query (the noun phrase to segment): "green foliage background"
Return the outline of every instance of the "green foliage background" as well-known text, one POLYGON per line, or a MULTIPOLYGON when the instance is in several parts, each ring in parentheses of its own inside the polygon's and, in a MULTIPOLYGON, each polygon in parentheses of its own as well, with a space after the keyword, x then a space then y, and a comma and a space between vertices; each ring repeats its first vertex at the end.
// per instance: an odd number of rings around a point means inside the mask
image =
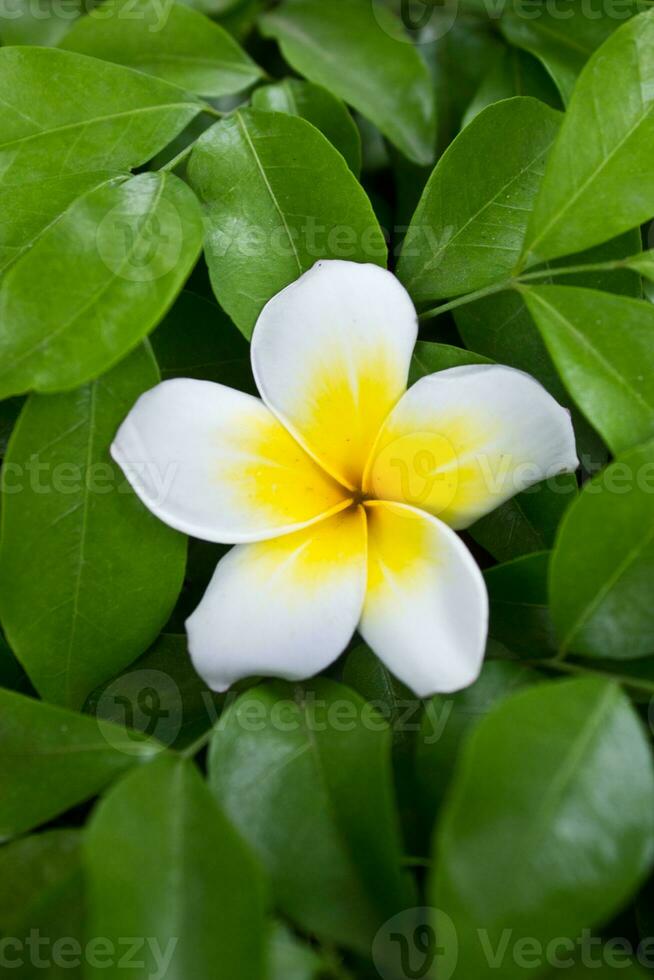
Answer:
POLYGON ((0 439, 3 488, 0 569, 0 969, 13 977, 262 980, 555 977, 642 980, 653 971, 654 780, 651 752, 654 637, 654 254, 648 250, 654 207, 654 11, 645 0, 463 0, 457 5, 385 0, 197 0, 108 0, 88 10, 81 0, 1 0, 0 9, 0 439), (531 372, 572 412, 582 469, 520 495, 472 527, 466 537, 485 573, 491 604, 490 638, 482 677, 467 691, 417 702, 357 640, 327 675, 301 685, 252 680, 224 697, 210 694, 190 667, 182 628, 224 549, 187 539, 157 522, 136 499, 107 454, 114 433, 137 396, 162 378, 199 376, 252 392, 248 340, 263 304, 322 257, 387 264, 407 286, 422 316, 411 381, 453 365, 497 361, 531 372))

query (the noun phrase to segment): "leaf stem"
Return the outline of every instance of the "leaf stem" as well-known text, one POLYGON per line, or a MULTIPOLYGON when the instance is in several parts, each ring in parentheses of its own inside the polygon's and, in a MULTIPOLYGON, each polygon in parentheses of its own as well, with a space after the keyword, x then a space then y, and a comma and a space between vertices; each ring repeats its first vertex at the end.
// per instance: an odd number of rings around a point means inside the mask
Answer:
POLYGON ((550 668, 565 674, 598 677, 613 680, 625 686, 650 695, 654 694, 654 681, 649 681, 645 679, 635 678, 624 675, 589 667, 563 660, 552 659, 523 661, 529 665, 544 668, 550 668))
POLYGON ((173 171, 178 165, 180 163, 188 157, 194 148, 196 141, 193 141, 164 165, 159 168, 160 172, 164 172, 173 171))
POLYGON ((205 732, 179 753, 183 757, 187 759, 193 759, 210 741, 214 731, 213 726, 205 732))

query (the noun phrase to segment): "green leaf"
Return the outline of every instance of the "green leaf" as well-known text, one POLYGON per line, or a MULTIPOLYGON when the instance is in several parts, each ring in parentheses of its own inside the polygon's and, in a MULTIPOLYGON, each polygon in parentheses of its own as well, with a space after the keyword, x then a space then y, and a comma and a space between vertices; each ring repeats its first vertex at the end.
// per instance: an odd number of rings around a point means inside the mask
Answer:
POLYGON ((436 372, 454 367, 470 364, 485 364, 492 363, 490 359, 465 349, 446 344, 418 341, 415 346, 411 362, 409 377, 409 387, 421 378, 436 372))
POLYGON ((0 229, 0 273, 16 260, 40 238, 54 220, 60 217, 77 199, 93 188, 118 176, 110 171, 69 174, 47 178, 40 178, 32 182, 25 181, 17 185, 8 184, 0 186, 0 209, 3 219, 0 229))
POLYGON ((578 76, 592 53, 627 19, 642 9, 637 2, 630 0, 621 4, 617 16, 613 7, 609 13, 607 8, 600 9, 594 16, 589 16, 588 9, 583 0, 564 0, 556 8, 546 5, 536 11, 536 17, 526 16, 523 5, 509 6, 504 13, 500 22, 501 30, 509 42, 539 58, 556 84, 565 102, 569 102, 578 76))
POLYGON ((209 762, 210 784, 217 799, 259 856, 271 878, 276 903, 283 912, 306 929, 368 954, 372 937, 384 920, 412 901, 400 872, 399 842, 391 792, 388 727, 375 710, 351 690, 324 678, 302 687, 277 682, 265 684, 240 697, 221 719, 212 743, 209 762))
POLYGON ((562 649, 581 655, 622 660, 654 654, 654 611, 651 600, 651 586, 654 561, 654 443, 650 442, 624 455, 585 486, 563 522, 552 558, 550 591, 552 615, 560 636, 562 649))
POLYGON ((649 869, 654 853, 654 778, 651 754, 639 720, 617 685, 594 679, 539 684, 504 701, 475 728, 465 748, 436 837, 432 902, 452 918, 458 935, 458 971, 463 977, 489 978, 501 972, 502 980, 524 977, 525 972, 514 952, 511 936, 528 937, 543 945, 558 937, 577 937, 583 928, 604 923, 630 896, 649 869), (508 948, 502 940, 510 929, 508 948), (489 961, 488 949, 498 957, 489 961))
POLYGON ((150 338, 163 380, 176 377, 196 378, 216 382, 257 395, 251 369, 249 345, 223 311, 215 303, 184 289, 169 312, 150 338))
POLYGON ((94 796, 114 779, 133 766, 148 762, 163 748, 140 734, 106 723, 100 726, 96 720, 0 688, 0 780, 3 790, 0 800, 0 841, 24 833, 94 796))
POLYGON ((108 369, 133 348, 156 325, 181 288, 201 249, 203 227, 199 204, 190 189, 173 174, 147 173, 101 185, 76 201, 11 268, 0 286, 0 397, 31 390, 46 392, 75 388, 108 369))
POLYGON ((406 236, 398 267, 398 274, 417 304, 425 304, 438 298, 472 291, 509 277, 520 255, 530 210, 538 192, 545 158, 553 142, 560 124, 560 114, 534 99, 520 98, 496 103, 483 111, 461 132, 441 158, 427 184, 406 236))
POLYGON ((133 661, 155 639, 169 615, 182 585, 186 539, 154 518, 139 501, 109 457, 109 447, 116 430, 140 394, 157 383, 158 375, 152 357, 143 347, 108 374, 73 393, 54 396, 34 396, 27 402, 12 437, 4 468, 4 501, 0 555, 0 613, 9 642, 40 694, 48 700, 78 708, 90 691, 133 661))
POLYGON ((143 164, 172 140, 202 109, 202 102, 175 87, 136 71, 58 49, 33 47, 0 48, 0 169, 5 183, 18 184, 44 177, 97 170, 130 168, 143 164))
POLYGON ((535 58, 524 52, 512 47, 504 49, 485 75, 471 102, 466 111, 462 126, 466 126, 484 109, 495 102, 519 96, 536 98, 556 109, 560 108, 561 104, 557 90, 548 74, 535 58))
POLYGON ((524 250, 525 263, 530 264, 583 250, 614 237, 654 216, 654 177, 649 166, 654 148, 654 89, 648 82, 654 72, 654 10, 636 16, 618 29, 592 56, 579 78, 556 143, 548 160, 545 174, 527 233, 524 250))
POLYGON ((351 0, 333 0, 328 5, 316 0, 284 0, 283 4, 262 18, 261 25, 266 35, 277 39, 287 62, 302 75, 325 88, 351 105, 372 121, 404 155, 420 164, 429 164, 433 158, 435 138, 435 110, 434 95, 427 68, 403 31, 401 24, 384 5, 351 0))
POLYGON ((548 577, 550 552, 540 552, 523 556, 487 570, 484 575, 489 595, 490 607, 489 635, 512 651, 528 658, 549 657, 557 653, 557 643, 548 607, 548 577))
MULTIPOLYGON (((139 952, 145 964, 142 976, 166 976, 169 980, 220 975, 235 980, 252 980, 263 975, 263 884, 261 874, 243 843, 213 799, 193 764, 166 754, 147 767, 130 774, 110 791, 98 806, 87 829, 85 852, 88 877, 89 913, 89 935, 106 937, 117 946, 128 935, 146 938, 139 952)), ((114 980, 125 975, 117 960, 107 969, 91 969, 86 976, 114 980)))
POLYGON ((0 849, 0 933, 23 945, 21 951, 11 942, 3 955, 4 965, 17 980, 34 980, 35 960, 49 964, 45 975, 50 980, 81 980, 83 972, 81 951, 84 943, 84 887, 81 857, 81 833, 75 830, 55 830, 23 838, 0 849), (38 935, 36 949, 32 944, 38 935), (45 947, 41 956, 39 947, 45 947))
POLYGON ((457 762, 466 738, 480 722, 500 701, 519 690, 536 682, 540 676, 531 668, 508 661, 494 660, 485 663, 478 679, 469 687, 455 694, 437 695, 426 701, 420 732, 417 738, 415 763, 420 806, 428 828, 431 832, 437 812, 445 799, 456 769, 457 762))
POLYGON ((154 737, 165 746, 178 749, 188 746, 214 725, 219 715, 223 698, 210 691, 194 670, 188 651, 186 636, 164 633, 157 640, 151 649, 141 656, 127 671, 93 691, 84 705, 84 711, 101 719, 125 726, 154 737))
POLYGON ((649 281, 654 283, 654 249, 650 249, 625 260, 625 264, 628 268, 632 269, 649 281))
POLYGON ((189 180, 207 206, 208 226, 205 250, 213 287, 220 304, 246 336, 250 336, 260 310, 267 301, 321 258, 338 258, 386 265, 386 244, 368 199, 342 157, 314 127, 300 117, 251 109, 238 112, 212 127, 198 142, 189 161, 189 180))
POLYGON ((575 473, 558 475, 535 485, 518 494, 474 524, 469 530, 470 535, 495 558, 504 562, 538 551, 549 549, 553 544, 557 528, 566 509, 574 499, 577 491, 577 479, 575 473))
MULTIPOLYGON (((609 939, 605 949, 600 948, 602 943, 595 941, 589 957, 590 962, 580 963, 564 968, 566 980, 620 980, 647 980, 651 976, 651 972, 645 972, 636 964, 625 961, 624 939, 617 937, 617 945, 612 945, 613 940, 609 939)), ((561 980, 561 968, 557 967, 546 974, 547 980, 561 980)), ((565 956, 566 948, 559 957, 565 962, 573 957, 565 956)), ((644 951, 644 956, 651 956, 651 952, 644 951)))
POLYGON ((578 406, 615 454, 654 436, 654 306, 647 301, 628 298, 597 291, 565 286, 538 286, 525 289, 523 295, 561 377, 578 406))
POLYGON ((269 970, 266 976, 267 980, 317 980, 324 977, 325 965, 322 959, 313 948, 300 942, 286 927, 279 923, 274 926, 269 942, 268 955, 269 970))
POLYGON ((358 128, 343 102, 322 86, 292 78, 287 78, 277 83, 262 87, 253 92, 252 105, 257 109, 282 112, 303 117, 323 133, 323 134, 343 156, 354 174, 358 176, 361 166, 361 139, 358 128))
POLYGON ((58 0, 41 0, 37 3, 32 0, 0 0, 0 36, 3 44, 10 46, 25 45, 36 45, 43 46, 56 45, 70 28, 71 24, 83 13, 87 4, 87 0, 66 0, 66 4, 58 0))
POLYGON ((76 23, 60 44, 62 48, 141 71, 200 95, 218 97, 241 91, 258 80, 263 73, 237 43, 224 29, 196 11, 176 3, 159 3, 155 0, 108 0, 76 23))

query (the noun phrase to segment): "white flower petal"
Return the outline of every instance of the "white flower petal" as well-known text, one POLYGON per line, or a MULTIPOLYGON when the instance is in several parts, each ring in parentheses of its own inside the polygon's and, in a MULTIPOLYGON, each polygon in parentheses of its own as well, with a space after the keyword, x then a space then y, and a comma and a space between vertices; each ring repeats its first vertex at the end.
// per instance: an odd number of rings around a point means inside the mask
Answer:
POLYGON ((318 467, 259 399, 212 382, 184 379, 165 381, 140 397, 119 430, 110 451, 144 504, 163 521, 179 530, 205 540, 227 543, 261 540, 302 527, 347 505, 345 490, 318 467))
POLYGON ((394 675, 422 698, 437 692, 449 693, 466 687, 476 679, 482 663, 487 633, 488 599, 482 575, 470 553, 454 531, 432 516, 406 505, 374 501, 366 504, 368 520, 368 586, 359 630, 364 639, 394 675))
POLYGON ((464 528, 508 499, 533 484, 559 473, 574 471, 578 465, 570 416, 534 378, 520 371, 500 365, 473 365, 453 368, 422 378, 406 393, 386 421, 373 452, 364 479, 364 488, 376 498, 404 502, 423 508, 455 528, 464 528))
POLYGON ((293 681, 315 675, 337 658, 349 641, 360 617, 366 582, 365 517, 362 507, 352 507, 307 529, 269 541, 234 547, 219 563, 203 599, 186 624, 191 656, 197 672, 213 690, 223 691, 240 678, 256 675, 279 676, 293 681))
POLYGON ((301 443, 328 471, 351 487, 359 486, 365 463, 383 420, 405 390, 412 351, 417 335, 417 316, 410 297, 396 278, 378 266, 334 260, 320 262, 266 304, 257 322, 252 341, 252 364, 261 396, 301 443))

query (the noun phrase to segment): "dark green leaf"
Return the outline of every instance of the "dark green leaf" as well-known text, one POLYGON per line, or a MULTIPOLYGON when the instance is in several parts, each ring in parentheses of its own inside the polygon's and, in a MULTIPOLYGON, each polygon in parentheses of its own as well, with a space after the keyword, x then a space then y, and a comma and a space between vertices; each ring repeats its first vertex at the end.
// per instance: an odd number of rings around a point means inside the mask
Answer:
POLYGON ((371 939, 385 918, 412 902, 400 872, 400 851, 391 793, 388 727, 376 711, 348 688, 322 678, 304 687, 272 682, 244 694, 222 718, 212 742, 210 757, 210 782, 215 796, 258 854, 270 875, 278 907, 305 928, 367 953, 371 939))
POLYGON ((321 85, 356 108, 369 119, 409 158, 418 163, 427 164, 433 159, 435 136, 435 115, 434 96, 428 72, 422 60, 405 35, 401 24, 383 3, 369 3, 358 0, 333 0, 328 4, 315 0, 284 0, 281 6, 264 16, 261 23, 266 34, 276 38, 288 63, 306 78, 321 85))
POLYGON ((39 692, 48 700, 78 708, 92 689, 132 662, 156 637, 168 617, 182 585, 185 557, 185 538, 162 524, 144 508, 109 457, 109 446, 117 429, 139 395, 157 382, 158 376, 152 355, 142 347, 110 373, 73 393, 54 396, 32 396, 26 405, 12 437, 4 468, 4 501, 0 558, 0 611, 8 640, 39 692))
POLYGON ((343 102, 322 86, 292 78, 287 78, 277 83, 257 89, 253 95, 252 104, 257 109, 283 112, 303 117, 321 131, 332 144, 343 155, 354 174, 358 176, 361 166, 361 139, 358 128, 343 102))
POLYGON ((150 338, 163 380, 175 377, 185 377, 209 380, 255 394, 256 390, 251 370, 249 345, 227 316, 216 304, 186 290, 178 296, 173 307, 150 338))
POLYGON ((260 310, 269 299, 321 258, 338 258, 386 265, 386 245, 369 201, 342 157, 312 125, 297 116, 253 110, 240 111, 214 126, 198 142, 189 163, 189 179, 208 208, 208 231, 205 246, 213 287, 221 305, 246 336, 250 336, 260 310))
POLYGON ((551 575, 551 608, 563 649, 586 656, 613 658, 620 660, 646 656, 654 652, 654 609, 652 603, 652 577, 654 570, 654 444, 650 443, 626 454, 586 485, 563 521, 552 558, 551 575))
POLYGON ((81 857, 81 833, 74 830, 56 830, 18 840, 0 849, 0 933, 13 939, 3 953, 3 965, 16 980, 33 980, 37 963, 42 974, 49 980, 79 980, 83 977, 84 919, 84 888, 81 857))
POLYGON ((554 80, 565 102, 569 102, 578 76, 591 54, 628 18, 638 12, 639 4, 630 0, 617 6, 601 8, 591 17, 584 0, 563 0, 555 7, 545 4, 534 11, 535 16, 526 16, 524 5, 519 2, 514 5, 509 5, 500 22, 501 28, 507 40, 540 59, 554 80))
POLYGON ((525 261, 530 264, 583 250, 614 237, 654 216, 654 174, 649 166, 654 148, 654 88, 648 82, 654 72, 654 10, 633 18, 613 33, 591 58, 579 78, 557 141, 548 160, 545 175, 527 233, 524 251, 525 261))
POLYGON ((594 679, 539 684, 506 700, 475 728, 465 748, 437 835, 431 901, 452 918, 458 935, 458 973, 481 980, 501 974, 503 980, 525 976, 510 937, 528 937, 539 945, 560 937, 577 937, 583 928, 602 923, 631 895, 649 869, 654 853, 654 777, 650 750, 637 717, 617 685, 594 679), (501 941, 510 930, 508 945, 501 941), (498 959, 487 957, 490 948, 498 959))
MULTIPOLYGON (((118 947, 124 937, 145 937, 139 952, 145 963, 143 976, 164 976, 169 980, 187 980, 221 975, 230 980, 251 980, 262 975, 264 950, 263 885, 260 872, 242 841, 217 806, 194 765, 181 759, 163 755, 154 764, 131 774, 115 786, 99 804, 88 827, 85 851, 88 874, 90 935, 106 937, 118 947)), ((107 969, 91 969, 86 976, 114 980, 125 975, 117 960, 107 969)))
POLYGON ((269 967, 266 976, 267 980, 315 980, 324 976, 324 965, 323 961, 316 951, 310 946, 302 943, 284 926, 277 923, 273 928, 268 947, 268 959, 269 967))
POLYGON ((0 689, 0 783, 3 789, 0 799, 0 841, 22 834, 94 796, 115 778, 136 764, 147 762, 163 749, 160 745, 137 733, 37 701, 19 694, 0 689))
POLYGON ((31 390, 48 392, 75 388, 108 369, 132 349, 156 325, 180 289, 200 251, 203 229, 198 201, 186 185, 172 174, 147 173, 126 180, 120 179, 98 187, 77 200, 10 269, 0 286, 0 393, 2 397, 31 390))
POLYGON ((61 47, 82 54, 123 65, 158 77, 191 92, 206 96, 217 97, 243 90, 259 79, 263 73, 227 32, 202 14, 176 3, 159 3, 155 0, 109 0, 77 22, 61 43, 61 47))
POLYGON ((144 163, 174 138, 202 110, 202 102, 175 87, 136 71, 63 50, 34 47, 0 48, 0 170, 6 183, 13 184, 64 174, 102 170, 130 168, 144 163))
POLYGON ((540 552, 535 554, 527 555, 494 567, 484 573, 490 601, 489 635, 513 651, 529 658, 548 658, 557 652, 556 638, 548 607, 548 590, 549 552, 540 552))
POLYGON ((484 108, 498 101, 518 96, 534 97, 558 110, 561 106, 557 90, 548 74, 538 61, 525 52, 510 47, 503 50, 484 77, 464 116, 463 125, 468 125, 484 108))
POLYGON ((468 364, 476 364, 491 363, 490 359, 471 351, 446 344, 418 341, 415 346, 412 358, 409 376, 409 386, 421 378, 438 371, 468 364))
POLYGON ((647 301, 628 298, 597 291, 565 286, 541 286, 524 289, 524 298, 563 381, 577 404, 615 454, 654 436, 654 306, 647 301))
POLYGON ((483 111, 459 135, 441 158, 428 182, 406 236, 397 272, 417 304, 425 304, 439 298, 471 291, 509 277, 519 258, 530 212, 538 192, 545 158, 553 142, 560 124, 560 114, 534 99, 520 98, 496 103, 483 111))

